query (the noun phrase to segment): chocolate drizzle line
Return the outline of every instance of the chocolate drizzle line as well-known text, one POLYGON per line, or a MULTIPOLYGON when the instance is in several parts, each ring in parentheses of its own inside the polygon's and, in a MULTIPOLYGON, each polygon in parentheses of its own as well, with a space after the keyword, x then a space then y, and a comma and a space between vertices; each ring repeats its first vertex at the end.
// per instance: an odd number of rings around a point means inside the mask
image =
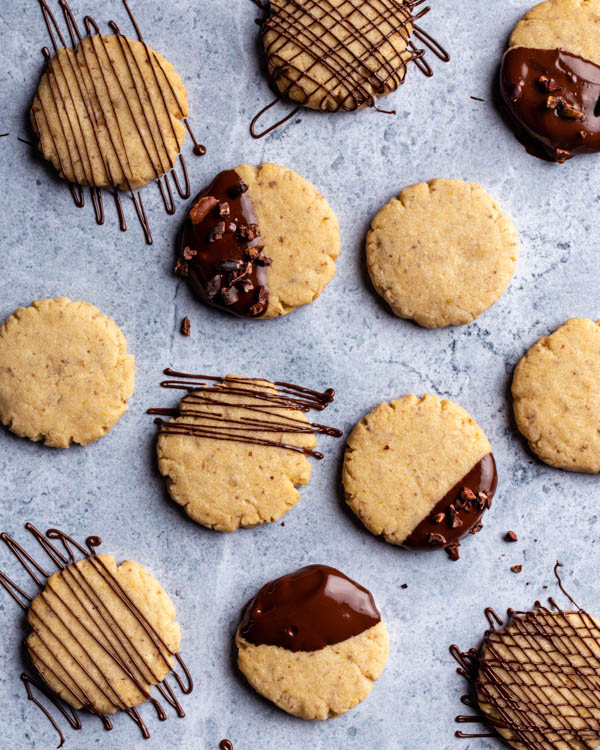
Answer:
POLYGON ((275 447, 302 453, 322 460, 323 454, 315 450, 283 442, 283 435, 300 434, 320 434, 336 437, 343 436, 341 430, 279 413, 280 410, 291 410, 305 413, 312 409, 323 411, 334 399, 335 391, 330 388, 323 393, 285 382, 274 382, 277 393, 266 389, 261 379, 234 377, 217 377, 184 373, 166 368, 163 373, 173 378, 161 381, 161 387, 186 391, 187 395, 182 400, 178 408, 150 408, 146 413, 164 416, 201 419, 203 423, 185 422, 166 422, 158 416, 155 420, 162 434, 179 434, 194 437, 275 447), (228 418, 215 411, 214 407, 232 407, 248 412, 248 416, 228 418), (263 433, 275 433, 281 436, 278 440, 263 437, 263 433))
POLYGON ((501 96, 509 119, 515 130, 517 137, 531 154, 547 160, 563 163, 577 153, 600 151, 600 66, 563 50, 541 50, 522 47, 512 47, 503 56, 500 78, 501 96))
POLYGON ((404 82, 407 66, 412 60, 427 77, 433 76, 433 70, 425 58, 426 50, 417 48, 413 41, 409 39, 404 53, 397 52, 392 60, 387 60, 381 49, 390 45, 389 37, 400 32, 405 38, 410 34, 445 63, 450 59, 448 52, 416 22, 429 12, 429 7, 416 10, 426 0, 362 0, 353 7, 352 14, 360 14, 360 25, 354 26, 330 0, 289 0, 283 7, 265 9, 267 14, 261 28, 263 40, 267 32, 275 32, 275 38, 265 49, 266 63, 271 64, 285 46, 291 43, 298 49, 296 54, 269 72, 274 82, 283 75, 290 80, 289 86, 255 116, 250 124, 250 133, 254 139, 262 138, 291 119, 317 90, 321 95, 319 111, 326 111, 337 98, 332 93, 339 89, 344 90, 344 97, 332 111, 354 111, 362 106, 376 107, 376 96, 389 90, 394 90, 404 82), (295 94, 299 91, 304 99, 291 113, 261 132, 257 132, 256 127, 260 119, 282 98, 289 99, 292 88, 295 94), (320 33, 310 28, 313 22, 322 28, 323 21, 332 22, 326 33, 320 33), (329 77, 323 82, 318 81, 313 71, 317 68, 328 71, 329 77), (365 11, 365 6, 376 13, 372 19, 365 11), (381 25, 392 28, 387 34, 380 30, 381 25), (313 60, 307 68, 304 61, 307 55, 313 60), (368 35, 378 34, 376 41, 369 41, 368 35), (358 52, 353 48, 358 41, 360 48, 358 52), (322 15, 314 14, 317 8, 322 15))
MULTIPOLYGON (((489 626, 484 635, 484 643, 488 648, 488 654, 484 659, 479 650, 472 648, 465 652, 455 645, 450 646, 450 652, 459 665, 457 671, 468 683, 470 693, 461 698, 462 703, 478 713, 471 715, 458 715, 456 723, 476 723, 510 731, 516 740, 529 750, 549 750, 576 741, 587 747, 596 747, 600 740, 600 659, 597 654, 600 647, 600 628, 590 615, 579 606, 565 589, 558 572, 561 563, 557 562, 553 569, 559 588, 576 610, 564 611, 551 596, 548 600, 550 609, 537 601, 530 612, 507 610, 507 623, 491 608, 484 610, 489 626), (578 722, 578 728, 571 726, 549 701, 543 701, 544 687, 552 686, 559 693, 561 685, 552 683, 543 676, 560 673, 565 679, 562 687, 568 690, 570 717, 578 722), (540 673, 542 681, 535 681, 535 690, 519 676, 521 671, 540 673), (512 661, 495 648, 495 643, 509 649, 519 649, 520 661, 512 661), (477 691, 496 714, 496 719, 484 714, 478 704, 477 691), (568 617, 569 612, 579 616, 581 624, 576 626, 568 617), (515 633, 508 633, 503 629, 509 624, 517 628, 515 633), (576 645, 571 642, 574 637, 582 642, 576 645), (573 664, 573 656, 577 657, 578 665, 573 664)), ((492 737, 496 734, 455 731, 455 736, 463 738, 492 737)))
MULTIPOLYGON (((97 86, 90 70, 88 56, 82 48, 75 65, 72 56, 66 57, 70 71, 76 82, 77 90, 73 89, 65 73, 63 62, 56 56, 59 50, 68 46, 59 25, 46 0, 38 0, 51 41, 54 55, 45 46, 42 51, 46 65, 46 72, 53 103, 71 164, 80 163, 86 185, 90 185, 90 194, 97 224, 103 224, 105 219, 102 192, 101 188, 91 186, 93 181, 92 166, 87 140, 84 136, 84 124, 90 128, 94 145, 101 159, 110 184, 110 191, 115 203, 120 229, 125 232, 127 227, 119 191, 110 171, 107 154, 102 151, 100 139, 100 120, 117 122, 117 133, 106 126, 113 154, 123 174, 129 195, 133 203, 147 243, 152 245, 152 237, 141 193, 133 189, 127 175, 131 172, 123 135, 113 102, 105 110, 100 103, 97 86), (59 68, 70 100, 66 101, 55 74, 59 68), (102 109, 99 119, 90 102, 94 98, 102 109), (82 118, 75 101, 83 103, 86 116, 82 118), (119 144, 123 149, 125 163, 117 150, 119 144), (75 136, 67 139, 66 128, 75 136), (66 114, 66 121, 60 115, 61 111, 66 114)), ((186 199, 191 195, 186 163, 180 152, 179 158, 183 176, 183 187, 169 159, 167 144, 159 125, 158 112, 129 41, 113 20, 108 25, 118 40, 133 86, 128 86, 132 98, 139 106, 143 122, 138 123, 121 80, 118 76, 97 24, 90 16, 85 16, 84 21, 86 37, 99 39, 97 43, 92 41, 91 50, 102 76, 104 85, 108 88, 98 49, 103 49, 103 59, 107 60, 120 91, 120 97, 127 106, 153 170, 166 211, 170 214, 176 212, 170 180, 171 176, 181 198, 186 199), (153 123, 160 135, 160 141, 156 140, 152 127, 153 123), (144 104, 145 99, 151 103, 149 107, 144 104)), ((184 112, 177 94, 156 55, 147 47, 127 1, 122 0, 139 40, 145 46, 147 59, 162 100, 162 106, 171 125, 173 137, 177 140, 166 102, 166 84, 181 112, 184 112)), ((67 0, 58 0, 68 31, 72 49, 84 40, 67 0)), ((85 206, 84 186, 69 183, 69 188, 76 206, 85 206)), ((184 122, 192 138, 195 154, 205 154, 205 148, 198 143, 186 117, 184 122)), ((64 165, 52 131, 48 128, 59 162, 61 174, 65 174, 64 165)), ((37 135, 41 132, 38 114, 31 109, 37 135)), ((42 99, 36 96, 43 118, 48 119, 42 99)))
MULTIPOLYGON (((167 715, 162 706, 146 689, 141 681, 150 682, 159 679, 138 648, 120 625, 111 611, 76 565, 76 552, 90 562, 95 571, 136 620, 151 641, 164 664, 170 668, 169 659, 176 658, 184 676, 173 670, 173 676, 183 694, 190 694, 194 686, 191 676, 179 653, 173 653, 95 551, 103 542, 97 535, 86 538, 85 547, 63 532, 56 529, 49 529, 45 535, 29 522, 25 526, 61 574, 63 582, 89 616, 102 639, 98 638, 82 620, 80 624, 87 634, 133 683, 140 692, 152 703, 160 721, 167 720, 167 715), (63 551, 56 545, 52 541, 61 542, 63 551), (122 654, 126 654, 129 664, 124 661, 122 654)), ((149 731, 137 708, 128 708, 107 676, 82 643, 70 630, 54 607, 46 592, 50 591, 73 617, 77 616, 69 604, 48 581, 51 575, 28 551, 4 531, 0 537, 41 591, 40 595, 45 605, 71 634, 108 687, 104 689, 56 634, 52 635, 116 710, 124 710, 139 727, 144 738, 150 738, 149 731)), ((21 677, 29 699, 41 709, 59 735, 61 748, 66 739, 55 718, 33 693, 33 687, 46 697, 74 729, 81 729, 81 722, 76 710, 50 691, 46 684, 23 672, 21 677)), ((98 716, 106 730, 111 730, 113 725, 109 717, 97 710, 81 685, 69 684, 28 644, 28 648, 69 694, 90 712, 98 716)), ((5 573, 0 570, 0 584, 23 610, 28 610, 33 598, 5 573)), ((156 685, 158 692, 180 718, 186 714, 166 677, 156 685)), ((39 612, 35 611, 36 617, 45 628, 40 629, 39 624, 29 624, 46 648, 59 660, 59 656, 44 639, 44 630, 49 629, 39 612)), ((67 674, 69 669, 61 666, 67 674)))
POLYGON ((382 620, 369 591, 336 569, 325 565, 310 565, 266 584, 247 605, 238 632, 246 641, 255 645, 273 645, 292 651, 316 651, 358 635, 382 620))
POLYGON ((272 262, 265 255, 255 212, 245 184, 234 170, 227 170, 220 173, 208 188, 196 197, 182 225, 179 240, 179 263, 176 269, 188 278, 189 283, 193 290, 205 303, 228 311, 240 317, 256 318, 264 315, 268 306, 268 283, 266 266, 272 262))
POLYGON ((445 495, 434 507, 428 516, 420 522, 403 543, 403 546, 420 549, 448 548, 459 544, 459 540, 469 532, 473 532, 485 510, 489 508, 497 486, 497 474, 495 461, 492 452, 485 456, 457 483, 445 495))

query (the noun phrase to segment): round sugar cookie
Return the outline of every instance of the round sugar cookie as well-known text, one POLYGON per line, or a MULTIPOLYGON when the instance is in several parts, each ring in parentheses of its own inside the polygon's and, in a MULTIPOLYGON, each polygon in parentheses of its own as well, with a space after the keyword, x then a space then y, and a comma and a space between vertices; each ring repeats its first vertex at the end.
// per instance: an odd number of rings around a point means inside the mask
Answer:
POLYGON ((542 338, 529 350, 516 367, 512 385, 513 407, 518 428, 527 440, 532 451, 543 461, 553 467, 575 472, 600 473, 600 324, 584 318, 570 319, 550 335, 542 338))
POLYGON ((348 438, 342 477, 347 503, 370 531, 393 544, 425 550, 445 548, 452 559, 458 559, 459 540, 469 532, 476 533, 481 527, 480 518, 491 503, 497 484, 497 473, 489 441, 483 431, 463 408, 429 393, 421 398, 411 394, 390 402, 384 402, 359 421, 348 438))
POLYGON ((86 445, 105 435, 119 420, 127 409, 127 399, 133 394, 135 369, 133 356, 127 353, 127 342, 116 323, 91 304, 62 297, 34 301, 30 307, 20 308, 3 322, 0 328, 0 421, 16 434, 52 447, 67 448, 73 442, 86 445))
POLYGON ((503 213, 494 199, 479 185, 451 179, 436 179, 407 187, 380 210, 373 220, 366 241, 366 254, 369 273, 375 288, 399 317, 412 319, 422 326, 433 328, 469 323, 494 304, 507 288, 514 273, 519 252, 518 233, 510 218, 503 213))
POLYGON ((284 315, 315 300, 333 277, 341 243, 337 218, 325 199, 312 184, 290 169, 271 163, 265 163, 257 167, 242 165, 220 173, 209 187, 195 198, 182 227, 176 273, 186 276, 195 294, 205 302, 243 317, 265 319, 284 315))
POLYGON ((591 750, 600 746, 600 629, 598 621, 584 611, 553 611, 546 608, 538 608, 529 612, 515 613, 504 629, 488 631, 481 650, 476 685, 479 708, 493 728, 516 750, 528 750, 532 748, 556 748, 560 750, 591 750))
POLYGON ((309 422, 302 411, 279 407, 270 410, 265 396, 278 395, 278 389, 267 380, 247 379, 229 375, 218 392, 211 392, 204 388, 183 397, 179 411, 181 415, 163 424, 157 440, 158 465, 160 473, 166 477, 168 493, 193 520, 211 529, 230 532, 242 527, 250 527, 277 520, 299 501, 300 495, 295 487, 308 484, 312 468, 304 451, 311 451, 318 444, 313 432, 289 432, 291 419, 293 427, 309 428, 309 422), (265 423, 264 431, 244 427, 244 421, 258 419, 265 423), (291 450, 273 444, 260 444, 263 440, 290 446, 300 450, 291 450))
POLYGON ((148 700, 151 687, 161 682, 172 669, 174 657, 180 646, 180 628, 175 619, 175 607, 156 579, 137 562, 127 561, 118 566, 112 556, 101 553, 73 563, 49 577, 43 592, 34 598, 28 612, 27 619, 32 631, 26 640, 27 652, 33 664, 47 685, 69 705, 77 709, 91 709, 98 714, 110 714, 136 706, 148 700))
POLYGON ((84 37, 75 49, 61 48, 48 62, 31 107, 31 118, 42 155, 53 164, 64 180, 84 185, 136 190, 173 168, 185 136, 185 126, 178 120, 188 115, 186 90, 173 66, 160 55, 142 43, 119 35, 96 35, 84 37))
POLYGON ((391 0, 329 0, 323 3, 302 3, 297 0, 272 0, 262 33, 269 77, 280 93, 308 108, 323 111, 351 111, 375 104, 377 98, 395 91, 404 80, 407 65, 414 53, 408 49, 409 36, 412 29, 412 10, 407 5, 391 0))
POLYGON ((341 715, 365 699, 384 669, 389 649, 388 633, 370 592, 334 568, 322 565, 311 565, 266 584, 248 604, 236 635, 239 668, 255 690, 288 713, 305 719, 323 720, 341 715))
POLYGON ((500 76, 500 93, 509 118, 519 139, 531 154, 553 161, 562 163, 579 153, 600 151, 600 112, 597 107, 600 91, 600 0, 548 0, 534 7, 517 24, 510 38, 509 47, 503 57, 500 76))

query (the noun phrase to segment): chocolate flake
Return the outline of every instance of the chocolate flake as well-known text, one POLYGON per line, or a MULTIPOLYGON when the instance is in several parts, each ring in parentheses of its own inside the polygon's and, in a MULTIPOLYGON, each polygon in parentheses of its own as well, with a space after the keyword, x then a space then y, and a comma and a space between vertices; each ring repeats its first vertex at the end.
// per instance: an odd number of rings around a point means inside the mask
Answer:
POLYGON ((174 274, 183 277, 188 277, 189 270, 188 263, 183 261, 179 257, 173 270, 174 274))
MULTIPOLYGON (((218 214, 220 218, 225 218, 230 216, 230 206, 228 202, 225 201, 218 203, 218 214)), ((231 224, 228 226, 231 228, 231 224)))
POLYGON ((446 551, 450 560, 454 561, 458 560, 460 556, 459 552, 460 542, 454 542, 446 547, 446 551))
POLYGON ((185 336, 190 336, 191 330, 191 325, 188 316, 184 317, 181 323, 181 333, 185 336))
POLYGON ((186 260, 190 260, 197 255, 197 251, 196 250, 192 250, 189 246, 186 246, 183 251, 183 258, 186 260))
POLYGON ((426 533, 426 541, 428 545, 435 546, 444 546, 447 542, 446 538, 442 534, 430 532, 426 533))
POLYGON ((513 566, 509 569, 514 573, 520 573, 522 570, 522 565, 518 564, 513 566))
POLYGON ((504 540, 508 542, 518 542, 518 537, 517 535, 514 531, 510 530, 508 531, 507 531, 504 537, 504 540))
POLYGON ((233 286, 223 290, 221 294, 224 304, 228 306, 236 303, 239 298, 239 294, 237 289, 233 286))

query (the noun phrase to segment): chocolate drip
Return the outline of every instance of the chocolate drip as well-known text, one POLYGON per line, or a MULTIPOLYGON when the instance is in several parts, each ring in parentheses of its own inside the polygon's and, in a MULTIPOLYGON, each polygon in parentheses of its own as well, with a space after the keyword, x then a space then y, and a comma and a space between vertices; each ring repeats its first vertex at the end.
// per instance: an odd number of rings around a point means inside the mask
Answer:
MULTIPOLYGON (((87 612, 90 622, 78 619, 79 624, 93 642, 131 681, 144 696, 151 701, 161 722, 168 717, 161 705, 147 690, 144 683, 155 682, 159 693, 181 718, 185 714, 167 679, 161 681, 151 665, 117 620, 105 602, 76 564, 76 554, 89 561, 95 572, 135 619, 151 641, 160 659, 171 670, 170 661, 174 658, 182 668, 183 678, 173 669, 172 673, 184 695, 190 693, 194 687, 191 676, 179 654, 171 651, 161 637, 105 564, 95 553, 102 542, 98 536, 88 536, 84 546, 68 535, 56 529, 49 529, 45 535, 29 522, 25 526, 61 574, 62 581, 79 606, 87 612), (56 546, 52 541, 59 541, 63 548, 56 546)), ((35 610, 36 620, 30 625, 43 644, 60 663, 60 654, 45 638, 45 632, 53 632, 44 619, 44 612, 51 612, 76 641, 78 647, 107 687, 103 687, 56 633, 52 635, 93 684, 114 707, 127 713, 139 727, 144 738, 148 738, 150 733, 137 708, 129 708, 124 702, 118 690, 118 682, 113 682, 83 643, 70 629, 48 595, 50 591, 72 617, 78 618, 76 612, 49 580, 51 574, 15 540, 4 532, 0 537, 30 577, 42 589, 41 594, 46 610, 35 610)), ((44 684, 24 673, 21 678, 26 688, 28 698, 41 708, 59 735, 61 748, 65 738, 54 717, 34 696, 31 687, 35 687, 46 696, 76 730, 82 727, 76 710, 51 693, 44 684)), ((113 728, 111 720, 97 709, 81 684, 69 683, 27 642, 29 651, 77 702, 99 717, 106 730, 113 728)), ((33 599, 27 594, 4 572, 0 571, 0 584, 23 609, 27 610, 33 599)), ((69 675, 69 668, 61 663, 61 668, 69 675)))
POLYGON ((220 173, 209 187, 196 197, 184 221, 180 235, 180 263, 179 268, 183 268, 193 290, 207 304, 227 310, 241 317, 259 317, 266 312, 268 304, 268 283, 266 266, 271 261, 263 255, 263 244, 261 240, 255 212, 245 184, 234 170, 228 170, 220 173))
MULTIPOLYGON (((404 81, 408 64, 413 61, 426 76, 434 75, 425 58, 426 49, 420 49, 407 37, 411 34, 441 60, 447 62, 450 58, 446 50, 416 23, 430 11, 429 7, 418 9, 425 0, 363 0, 348 9, 340 10, 328 0, 292 0, 279 7, 270 7, 261 28, 263 39, 268 32, 275 36, 264 48, 272 82, 285 78, 289 82, 280 95, 295 100, 303 106, 316 91, 320 97, 319 111, 354 111, 364 106, 375 107, 377 96, 397 89, 404 81), (406 49, 395 53, 389 60, 385 52, 393 47, 389 38, 400 33, 407 41, 406 49), (283 60, 282 50, 291 46, 298 51, 288 59, 283 60), (315 70, 326 71, 325 81, 318 80, 315 70), (311 63, 306 65, 307 55, 311 63)), ((265 107, 253 118, 250 128, 252 138, 262 138, 293 117, 298 108, 260 133, 255 130, 258 120, 280 99, 279 95, 276 100, 265 107)))
POLYGON ((514 46, 505 53, 501 66, 500 83, 501 95, 509 118, 519 139, 531 154, 544 159, 561 163, 578 153, 600 152, 600 67, 594 63, 560 49, 542 50, 514 46))
POLYGON ((497 485, 497 473, 493 453, 488 453, 455 485, 446 494, 434 507, 427 518, 420 522, 403 543, 403 546, 420 549, 432 549, 456 545, 461 538, 475 529, 485 509, 490 507, 497 485))
MULTIPOLYGON (((484 635, 484 644, 487 648, 486 656, 474 648, 464 652, 455 645, 450 646, 450 652, 459 665, 457 672, 466 679, 470 692, 460 700, 477 711, 477 715, 455 717, 458 723, 472 722, 491 725, 493 729, 511 732, 515 740, 529 750, 546 750, 569 746, 576 742, 577 746, 596 747, 600 742, 600 628, 588 613, 578 606, 564 588, 558 572, 561 563, 556 562, 554 571, 559 587, 576 609, 567 611, 561 609, 553 598, 549 598, 550 609, 535 601, 533 610, 526 612, 507 610, 507 624, 489 607, 485 611, 490 627, 484 635), (557 706, 544 699, 545 689, 550 686, 568 702, 569 716, 578 726, 573 727, 557 706), (479 698, 494 711, 494 716, 484 713, 478 703, 479 698), (569 616, 576 615, 580 621, 576 626, 569 616), (518 656, 510 657, 511 650, 518 651, 518 656), (509 624, 514 632, 506 631, 509 624), (539 675, 533 684, 534 673, 539 675)), ((487 734, 468 734, 458 731, 455 736, 469 738, 494 736, 487 734)))
MULTIPOLYGON (((81 48, 75 62, 71 56, 66 56, 63 61, 56 56, 60 48, 68 46, 59 25, 46 0, 38 0, 54 50, 54 57, 46 46, 43 51, 49 88, 70 163, 80 164, 83 174, 82 185, 92 185, 94 180, 90 147, 100 156, 115 203, 120 228, 123 232, 127 228, 119 191, 110 171, 110 159, 117 162, 123 174, 127 191, 132 200, 147 243, 152 245, 152 236, 141 195, 133 189, 128 176, 131 170, 119 119, 112 100, 109 107, 102 107, 96 82, 90 71, 88 56, 81 48), (108 153, 101 148, 100 126, 105 123, 111 146, 108 153), (75 80, 75 88, 68 82, 65 63, 75 80), (84 134, 85 125, 92 131, 90 144, 84 134), (92 100, 96 100, 101 110, 98 115, 92 105, 92 100), (59 70, 65 87, 59 86, 56 74, 59 70), (77 100, 83 105, 85 116, 81 115, 76 104, 77 100), (115 133, 108 127, 108 122, 115 122, 117 126, 115 133), (119 153, 119 144, 124 148, 124 159, 119 153), (65 113, 66 120, 60 116, 61 111, 65 113)), ((166 93, 170 92, 182 113, 182 105, 158 58, 146 45, 126 0, 122 0, 140 41, 145 47, 147 60, 161 98, 158 108, 152 100, 148 86, 133 53, 130 41, 122 35, 116 23, 110 20, 109 25, 117 39, 127 66, 131 83, 122 81, 118 75, 97 24, 89 15, 84 18, 86 36, 98 38, 89 51, 102 72, 103 82, 108 86, 98 50, 103 50, 102 60, 106 61, 119 87, 120 98, 126 105, 134 123, 141 143, 152 167, 167 213, 174 213, 175 209, 169 177, 173 178, 178 193, 184 200, 190 196, 190 189, 187 169, 183 156, 179 154, 184 181, 183 187, 170 163, 167 143, 158 122, 159 111, 164 110, 176 144, 177 139, 167 106, 166 93), (139 105, 142 119, 140 123, 133 112, 128 96, 139 105), (154 135, 153 124, 160 135, 159 141, 154 135)), ((84 39, 66 0, 58 0, 69 34, 71 45, 74 49, 84 39)), ((97 223, 103 224, 105 220, 101 189, 90 186, 90 194, 97 223)), ((85 203, 84 188, 70 183, 69 187, 76 206, 83 207, 85 203)), ((46 128, 58 158, 61 174, 65 174, 65 165, 51 129, 46 128)), ((194 143, 194 153, 205 154, 205 149, 197 143, 186 117, 184 121, 194 143)), ((41 97, 36 97, 42 117, 48 122, 48 115, 41 97)), ((41 130, 38 114, 32 108, 32 117, 35 129, 39 135, 41 130)), ((40 139, 40 150, 44 153, 43 143, 40 139)))
POLYGON ((274 645, 293 651, 316 651, 360 634, 380 622, 381 618, 370 592, 334 568, 322 565, 310 565, 265 585, 246 607, 239 633, 247 641, 255 645, 274 645))
POLYGON ((264 433, 291 434, 320 434, 336 437, 343 436, 341 430, 280 413, 280 409, 307 412, 311 409, 324 410, 334 399, 335 392, 331 388, 322 393, 289 383, 276 381, 277 392, 264 388, 264 382, 258 379, 231 377, 225 378, 177 372, 167 368, 164 372, 174 378, 161 381, 161 386, 168 389, 184 390, 188 393, 182 400, 178 409, 150 408, 146 412, 155 415, 201 419, 203 423, 183 422, 167 422, 157 417, 154 422, 159 425, 161 434, 180 434, 194 437, 276 447, 299 452, 322 460, 323 454, 312 449, 286 443, 281 439, 264 438, 264 433), (248 412, 248 416, 228 418, 215 411, 213 407, 231 407, 248 412))

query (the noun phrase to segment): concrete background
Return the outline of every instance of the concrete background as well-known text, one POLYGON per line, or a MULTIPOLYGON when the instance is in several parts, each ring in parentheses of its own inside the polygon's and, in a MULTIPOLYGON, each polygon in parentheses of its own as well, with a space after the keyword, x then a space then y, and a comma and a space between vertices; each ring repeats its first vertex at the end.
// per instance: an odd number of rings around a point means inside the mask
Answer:
MULTIPOLYGON (((528 608, 536 598, 556 592, 551 569, 557 559, 563 561, 566 586, 593 613, 600 614, 600 586, 597 580, 598 478, 551 470, 530 455, 515 429, 508 395, 513 367, 533 342, 572 316, 598 317, 600 174, 596 157, 580 157, 561 167, 530 158, 502 122, 492 100, 492 82, 509 33, 531 0, 504 0, 485 7, 475 0, 437 0, 423 25, 449 47, 453 60, 446 66, 433 57, 433 80, 411 69, 405 86, 381 105, 397 109, 395 117, 371 111, 336 116, 302 112, 290 124, 260 142, 248 137, 249 119, 271 96, 256 55, 258 9, 248 0, 132 1, 148 43, 174 63, 189 92, 192 123, 209 153, 195 159, 188 139, 184 146, 194 192, 202 188, 220 169, 269 160, 289 166, 313 182, 329 200, 340 220, 343 245, 336 276, 317 302, 283 319, 263 323, 241 321, 202 306, 172 273, 174 236, 186 206, 180 200, 175 218, 164 214, 155 185, 143 193, 156 242, 146 247, 129 201, 125 200, 129 231, 121 234, 108 198, 106 226, 95 227, 91 206, 76 209, 65 186, 16 136, 28 138, 27 111, 43 66, 40 49, 48 40, 36 1, 14 0, 0 6, 0 133, 0 167, 4 188, 0 216, 4 263, 0 278, 0 319, 37 298, 61 295, 92 302, 119 323, 137 360, 136 388, 128 413, 107 437, 86 448, 53 451, 0 430, 1 528, 25 540, 24 521, 59 527, 81 539, 94 532, 104 537, 104 549, 120 559, 138 559, 158 577, 176 604, 183 633, 182 650, 196 681, 196 690, 182 700, 188 717, 158 724, 149 705, 141 709, 154 736, 146 743, 128 717, 117 716, 113 733, 104 732, 96 718, 85 716, 83 732, 65 731, 71 750, 177 747, 181 750, 215 750, 223 737, 232 738, 236 750, 286 747, 290 750, 388 748, 468 750, 501 747, 500 741, 454 739, 463 683, 448 652, 448 644, 476 645, 484 629, 483 607, 528 608), (444 554, 411 553, 382 543, 365 531, 344 507, 340 481, 343 441, 320 439, 327 458, 313 464, 313 476, 298 505, 279 523, 226 536, 208 531, 188 520, 168 498, 154 462, 154 426, 144 410, 171 398, 158 387, 163 366, 192 371, 235 372, 337 389, 337 397, 325 420, 347 430, 378 402, 412 392, 434 392, 466 407, 489 435, 499 467, 500 486, 483 532, 465 541, 460 562, 450 563, 444 554), (336 566, 372 589, 390 631, 392 646, 387 668, 367 701, 340 719, 314 725, 289 716, 259 698, 235 670, 232 639, 243 603, 266 581, 316 560, 336 566), (429 331, 393 317, 372 290, 363 263, 363 242, 369 222, 380 206, 407 184, 440 176, 480 181, 514 219, 522 240, 521 260, 509 290, 491 310, 467 327, 429 331), (519 544, 507 545, 501 538, 509 528, 519 533, 519 544), (191 319, 191 338, 178 333, 183 315, 191 319), (520 576, 509 572, 514 564, 524 565, 520 576)), ((3 710, 3 748, 53 748, 57 738, 43 715, 26 700, 19 678, 23 618, 9 596, 0 596, 0 704, 3 710)), ((90 12, 100 23, 114 18, 125 33, 133 35, 119 1, 72 0, 78 20, 90 12)), ((0 550, 0 566, 25 581, 7 550, 0 550)))

